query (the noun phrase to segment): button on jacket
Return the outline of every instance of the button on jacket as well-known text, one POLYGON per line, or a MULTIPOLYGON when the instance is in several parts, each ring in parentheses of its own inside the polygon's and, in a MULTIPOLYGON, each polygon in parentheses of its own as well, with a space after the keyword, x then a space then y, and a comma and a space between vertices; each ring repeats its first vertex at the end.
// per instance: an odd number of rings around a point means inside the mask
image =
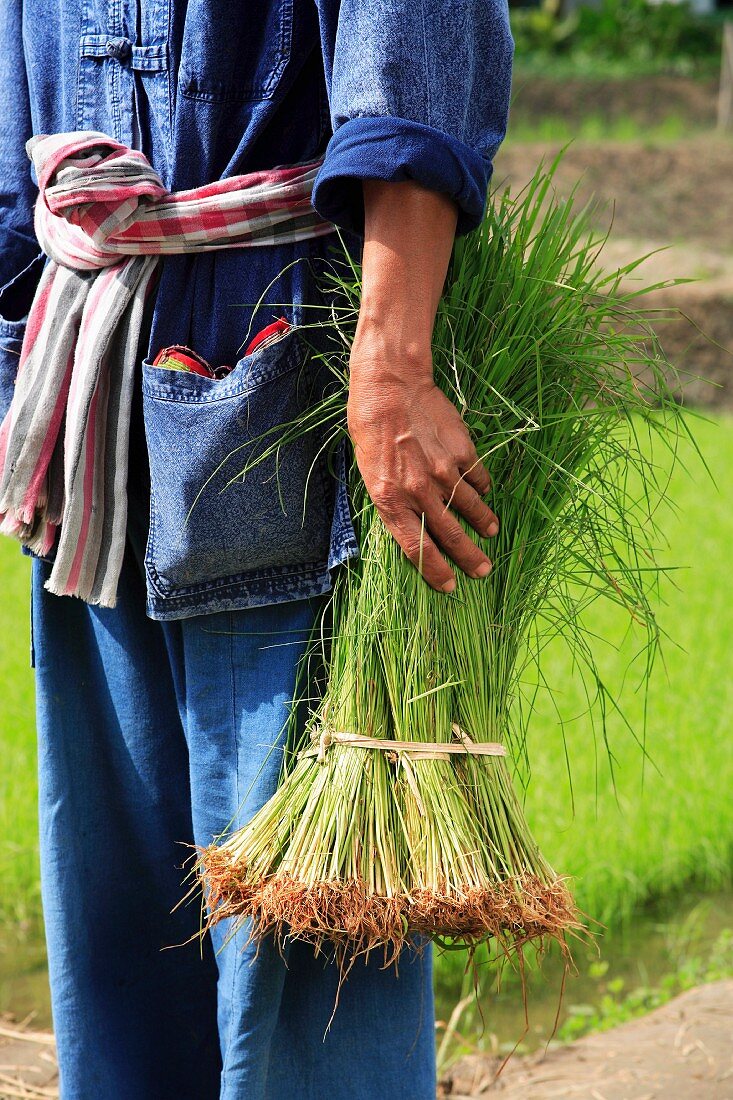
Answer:
MULTIPOLYGON (((34 184, 24 146, 30 135, 93 128, 143 151, 170 190, 183 190, 232 175, 326 155, 312 194, 316 210, 343 230, 345 245, 357 250, 363 230, 362 179, 413 180, 454 197, 459 209, 458 234, 471 230, 482 218, 493 157, 506 131, 512 47, 505 0, 57 0, 0 0, 0 415, 9 404, 29 304, 43 264, 33 232, 34 184)), ((224 488, 236 472, 237 447, 298 414, 311 362, 299 327, 315 319, 321 298, 315 274, 339 241, 332 235, 308 241, 192 256, 166 256, 150 319, 148 344, 139 350, 145 446, 150 465, 149 526, 144 552, 148 615, 161 620, 314 596, 329 588, 332 569, 356 550, 343 480, 313 439, 292 446, 282 462, 224 488), (213 363, 235 365, 224 382, 161 370, 150 364, 158 349, 184 343, 213 363), (243 357, 241 349, 256 332, 280 315, 294 326, 279 340, 243 357)))

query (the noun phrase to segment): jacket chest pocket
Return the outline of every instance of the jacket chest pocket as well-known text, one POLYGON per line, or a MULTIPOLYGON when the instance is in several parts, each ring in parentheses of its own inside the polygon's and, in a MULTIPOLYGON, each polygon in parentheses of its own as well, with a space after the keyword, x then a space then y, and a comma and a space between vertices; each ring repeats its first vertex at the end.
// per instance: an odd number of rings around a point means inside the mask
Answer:
POLYGON ((187 10, 178 83, 182 96, 207 102, 242 103, 268 99, 274 94, 291 55, 293 30, 293 0, 189 0, 187 10))
POLYGON ((263 434, 294 419, 314 400, 317 382, 306 347, 295 328, 278 341, 239 360, 231 374, 220 381, 143 365, 144 416, 151 475, 151 511, 146 563, 149 580, 162 598, 173 599, 241 583, 254 574, 283 578, 328 557, 334 490, 317 431, 282 448, 278 454, 241 473, 273 439, 272 434, 263 442, 263 434))
POLYGON ((125 18, 126 4, 111 6, 106 20, 99 20, 89 0, 82 4, 82 33, 80 38, 76 106, 76 125, 78 129, 102 131, 133 148, 140 148, 144 136, 145 151, 165 180, 171 164, 172 105, 167 9, 161 4, 149 5, 138 29, 138 17, 125 18))

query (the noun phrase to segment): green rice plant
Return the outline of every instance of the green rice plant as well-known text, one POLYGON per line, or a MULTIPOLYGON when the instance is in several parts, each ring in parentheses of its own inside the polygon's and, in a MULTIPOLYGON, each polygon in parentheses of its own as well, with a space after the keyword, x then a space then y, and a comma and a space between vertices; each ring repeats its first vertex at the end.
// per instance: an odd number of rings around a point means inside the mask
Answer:
MULTIPOLYGON (((244 827, 200 853, 197 871, 206 891, 211 921, 250 919, 254 939, 270 933, 334 945, 345 959, 381 946, 391 961, 415 934, 471 948, 491 938, 505 953, 551 937, 563 943, 580 924, 566 881, 544 859, 528 828, 516 789, 527 777, 527 731, 533 705, 522 684, 543 681, 539 658, 550 639, 564 638, 601 729, 619 702, 606 688, 594 658, 588 610, 598 598, 617 605, 638 637, 642 680, 647 682, 662 634, 655 618, 657 508, 664 494, 670 462, 655 463, 657 444, 673 453, 685 425, 670 395, 670 368, 634 292, 621 285, 642 260, 608 275, 596 263, 602 243, 591 231, 591 211, 553 196, 553 166, 540 169, 522 194, 495 197, 478 229, 456 241, 432 337, 436 381, 461 411, 481 457, 492 473, 491 505, 502 525, 492 545, 493 572, 480 582, 461 575, 450 597, 430 590, 387 532, 352 461, 349 485, 361 556, 340 569, 321 632, 312 640, 328 667, 328 683, 302 728, 294 711, 280 789, 244 827)), ((323 277, 331 311, 322 323, 333 339, 322 357, 334 382, 324 398, 293 424, 279 426, 257 460, 278 452, 305 431, 319 431, 323 447, 336 447, 346 435, 347 364, 360 302, 360 269, 342 255, 323 277)))

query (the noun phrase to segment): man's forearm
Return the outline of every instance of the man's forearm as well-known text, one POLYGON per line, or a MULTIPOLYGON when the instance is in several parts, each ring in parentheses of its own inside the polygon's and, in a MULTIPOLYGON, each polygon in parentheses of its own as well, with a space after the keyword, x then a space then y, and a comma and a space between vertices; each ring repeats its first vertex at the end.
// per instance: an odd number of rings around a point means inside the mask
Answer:
POLYGON ((362 265, 362 304, 350 360, 348 423, 357 461, 367 489, 386 526, 432 587, 449 593, 455 586, 455 577, 441 550, 471 577, 486 577, 492 564, 481 548, 468 536, 453 513, 458 513, 483 537, 498 533, 498 519, 481 498, 490 486, 489 475, 479 459, 459 412, 434 382, 431 346, 433 327, 455 236, 457 210, 452 198, 412 182, 364 181, 365 231, 362 265))
POLYGON ((433 327, 455 236, 458 207, 448 195, 430 190, 410 181, 390 183, 379 180, 364 180, 365 228, 362 264, 362 300, 356 341, 368 340, 369 354, 376 354, 383 343, 390 357, 403 352, 404 362, 399 368, 432 370, 430 347, 433 327))

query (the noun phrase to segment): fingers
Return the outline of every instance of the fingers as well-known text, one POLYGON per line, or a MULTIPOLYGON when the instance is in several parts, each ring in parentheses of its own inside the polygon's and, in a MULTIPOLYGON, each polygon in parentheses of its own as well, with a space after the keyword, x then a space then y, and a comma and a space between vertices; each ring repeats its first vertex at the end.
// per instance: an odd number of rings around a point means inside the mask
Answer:
POLYGON ((437 591, 450 592, 454 590, 456 585, 455 576, 422 522, 421 518, 415 512, 407 511, 394 515, 386 515, 380 511, 381 517, 387 528, 409 560, 420 572, 424 580, 437 591))
POLYGON ((454 516, 441 501, 426 511, 426 525, 433 539, 457 566, 473 578, 481 578, 487 576, 492 566, 491 560, 466 532, 454 516))
MULTIPOLYGON (((426 582, 438 591, 453 592, 456 583, 454 573, 440 551, 444 552, 452 561, 471 577, 478 579, 488 575, 492 567, 491 560, 466 532, 442 500, 437 495, 425 510, 425 522, 412 510, 380 512, 382 520, 409 560, 420 572, 426 582)), ((461 502, 462 513, 482 535, 499 529, 494 515, 471 488, 459 482, 458 496, 461 502)))
POLYGON ((499 523, 495 514, 481 498, 475 489, 463 479, 459 479, 453 488, 446 504, 459 514, 483 537, 493 537, 498 533, 499 523))
POLYGON ((489 472, 480 459, 476 450, 469 438, 465 453, 457 458, 460 472, 464 480, 481 496, 485 495, 491 486, 491 480, 489 472))
POLYGON ((447 558, 472 578, 488 576, 492 566, 490 559, 457 519, 458 514, 481 538, 491 538, 498 533, 499 523, 495 513, 481 498, 491 487, 491 480, 463 424, 458 432, 450 422, 443 438, 427 433, 425 444, 413 432, 399 438, 400 447, 381 455, 377 462, 371 447, 360 449, 357 440, 355 446, 358 464, 370 495, 385 525, 405 554, 430 586, 439 591, 452 592, 457 581, 447 558))

